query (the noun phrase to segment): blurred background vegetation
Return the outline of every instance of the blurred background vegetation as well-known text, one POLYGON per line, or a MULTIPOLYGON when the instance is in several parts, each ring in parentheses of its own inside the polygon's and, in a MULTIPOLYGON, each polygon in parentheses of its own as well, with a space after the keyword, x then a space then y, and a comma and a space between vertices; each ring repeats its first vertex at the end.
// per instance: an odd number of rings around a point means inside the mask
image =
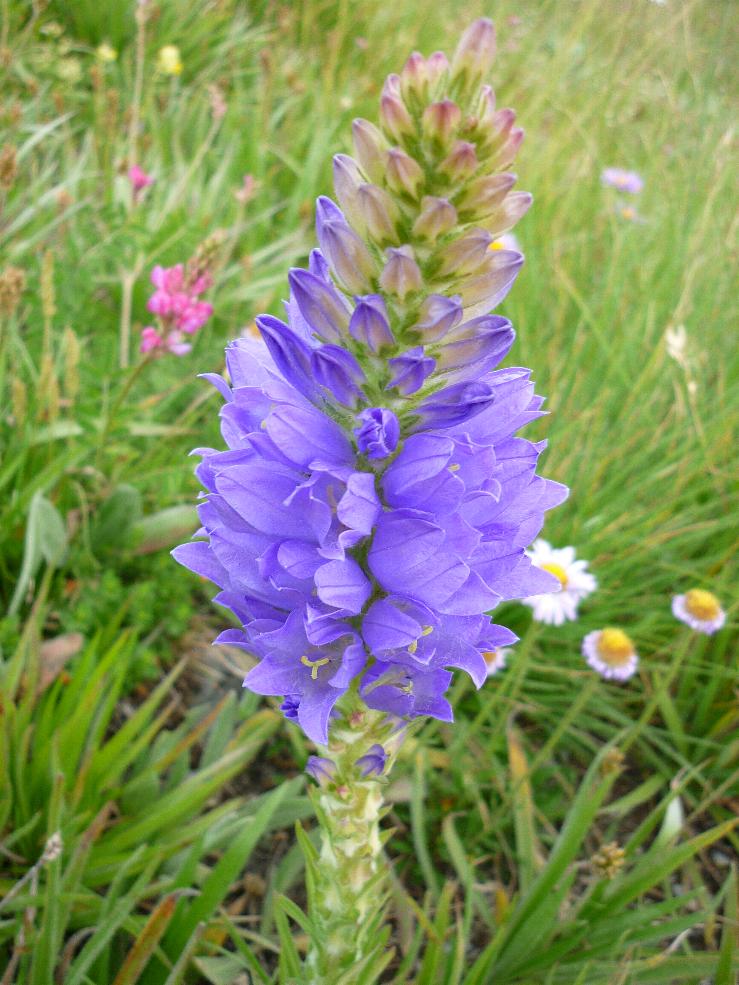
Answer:
POLYGON ((382 80, 413 50, 449 49, 474 15, 493 16, 500 40, 493 88, 528 133, 519 158, 520 187, 533 191, 536 203, 517 231, 528 262, 502 309, 519 330, 514 363, 531 366, 551 414, 528 429, 528 437, 550 439, 544 471, 572 487, 571 499, 549 519, 544 536, 588 559, 601 584, 577 622, 556 630, 531 624, 529 610, 511 604, 495 616, 523 637, 509 670, 477 693, 461 678, 456 685, 457 725, 430 724, 407 749, 393 788, 396 954, 383 980, 426 983, 733 982, 737 774, 735 552, 737 373, 731 93, 735 90, 735 20, 730 3, 571 0, 419 5, 410 2, 151 0, 137 20, 134 2, 2 0, 0 12, 0 754, 0 983, 75 983, 271 981, 281 951, 281 981, 290 980, 287 893, 300 901, 301 862, 290 828, 310 814, 299 775, 308 751, 298 734, 241 689, 237 654, 216 655, 205 645, 225 617, 209 606, 210 587, 174 565, 167 550, 195 530, 192 447, 218 444, 217 396, 196 374, 222 371, 224 342, 248 331, 260 311, 280 312, 288 267, 304 263, 312 243, 313 198, 330 190, 332 153, 348 150, 351 118, 374 118, 382 80), (182 263, 216 233, 213 316, 187 356, 145 360, 138 352, 153 265, 182 263), (608 623, 627 629, 642 656, 641 673, 623 688, 593 679, 578 652, 583 634, 608 623), (695 585, 710 588, 729 606, 729 627, 713 639, 698 638, 671 617, 670 596, 695 585), (600 172, 611 164, 639 171, 646 187, 637 200, 601 186, 600 172), (588 858, 613 841, 625 847, 624 869, 612 880, 588 866, 588 858), (609 743, 622 751, 609 801, 599 779, 609 743), (126 172, 138 163, 155 181, 135 198, 126 172), (167 71, 159 52, 177 47, 181 71, 167 71))

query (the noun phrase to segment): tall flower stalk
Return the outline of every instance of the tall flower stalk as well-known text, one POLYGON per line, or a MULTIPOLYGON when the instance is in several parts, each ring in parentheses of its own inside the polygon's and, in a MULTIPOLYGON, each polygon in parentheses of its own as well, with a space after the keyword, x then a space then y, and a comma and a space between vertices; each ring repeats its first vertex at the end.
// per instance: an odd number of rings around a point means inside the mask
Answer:
POLYGON ((316 211, 317 248, 307 270, 291 270, 286 322, 268 314, 256 318, 263 341, 237 339, 226 350, 230 386, 219 376, 209 377, 226 399, 220 415, 227 451, 202 449, 197 474, 204 488, 199 539, 175 550, 176 559, 221 587, 215 600, 232 611, 240 627, 226 630, 217 640, 242 647, 258 659, 244 683, 257 693, 282 697, 282 710, 320 749, 307 766, 317 783, 314 798, 323 842, 317 858, 306 841, 312 943, 305 970, 309 981, 352 983, 377 959, 387 879, 380 832, 382 789, 405 726, 428 715, 449 722, 454 716, 446 695, 455 669, 463 670, 481 687, 493 653, 516 638, 487 615, 499 602, 559 590, 557 577, 533 566, 525 550, 541 530, 545 511, 564 500, 566 488, 535 475, 542 444, 515 437, 516 430, 543 413, 526 368, 498 369, 516 337, 508 319, 490 312, 505 298, 524 260, 519 251, 489 248, 530 208, 531 195, 516 191, 511 166, 523 136, 510 109, 496 109, 494 91, 483 81, 494 58, 494 26, 480 19, 467 30, 450 62, 443 53, 411 55, 400 75, 389 75, 381 95, 379 126, 360 119, 353 124, 355 155, 334 158, 335 198, 319 198, 316 211))

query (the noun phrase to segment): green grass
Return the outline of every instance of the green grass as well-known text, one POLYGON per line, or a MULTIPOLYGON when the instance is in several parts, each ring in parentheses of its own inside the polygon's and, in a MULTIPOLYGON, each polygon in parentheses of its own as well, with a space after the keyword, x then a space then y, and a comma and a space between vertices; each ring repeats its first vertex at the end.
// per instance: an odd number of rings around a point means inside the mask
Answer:
MULTIPOLYGON (((0 199, 0 273, 10 265, 25 271, 26 288, 16 312, 0 316, 0 597, 3 673, 22 676, 31 634, 81 630, 92 645, 112 624, 125 627, 128 677, 116 682, 117 693, 173 664, 190 614, 208 612, 207 588, 171 564, 161 548, 189 536, 197 487, 188 450, 218 442, 216 397, 195 374, 222 368, 222 348, 262 311, 279 312, 289 266, 303 263, 311 245, 312 200, 330 190, 331 154, 349 149, 350 119, 375 116, 381 82, 414 49, 451 48, 465 23, 481 12, 495 17, 500 49, 493 80, 500 105, 512 105, 528 134, 518 159, 520 186, 533 192, 536 204, 517 230, 528 262, 502 309, 519 331, 511 363, 531 366, 550 413, 526 434, 550 440, 543 471, 571 487, 571 497, 548 521, 544 536, 590 560, 601 585, 576 622, 558 630, 535 626, 522 606, 506 606, 499 618, 523 637, 509 669, 478 693, 461 679, 455 686, 456 726, 428 725, 399 765, 391 852, 397 873, 397 981, 495 983, 732 981, 731 917, 735 887, 711 853, 710 832, 731 818, 737 783, 735 485, 733 455, 737 416, 730 92, 734 83, 730 4, 639 0, 606 6, 596 0, 419 5, 327 0, 281 5, 220 0, 161 0, 147 30, 139 131, 132 143, 129 120, 135 85, 136 25, 125 4, 53 3, 40 15, 18 0, 0 3, 0 143, 17 149, 18 176, 0 199), (192 355, 136 366, 152 265, 180 262, 217 229, 223 236, 212 298, 216 315, 197 337, 192 355), (639 676, 623 687, 595 681, 578 654, 582 635, 610 623, 624 627, 643 658, 639 676), (729 609, 728 626, 714 639, 697 638, 670 615, 670 595, 696 585, 712 589, 729 609), (627 760, 610 800, 587 815, 571 805, 604 745, 616 742, 627 760), (646 179, 635 222, 620 214, 621 199, 598 180, 608 164, 634 168, 646 179), (616 840, 627 847, 626 873, 610 884, 588 882, 585 861, 601 844, 616 840), (125 170, 135 157, 157 180, 132 210, 125 170), (166 43, 179 46, 185 70, 174 80, 155 73, 156 51, 166 43), (666 351, 664 331, 681 325, 688 331, 690 365, 682 368, 666 351), (563 859, 568 899, 541 910, 541 886, 555 874, 563 859), (628 920, 648 902, 662 908, 661 926, 637 932, 628 920), (247 172, 257 179, 257 193, 245 207, 233 195, 247 172), (215 83, 227 102, 226 116, 214 122, 207 89, 215 83), (94 47, 107 39, 120 51, 115 63, 97 62, 94 47), (562 847, 575 812, 582 836, 562 847), (675 879, 685 889, 685 907, 672 894, 675 879), (676 875, 657 863, 675 859, 676 875)), ((267 891, 255 920, 228 919, 220 903, 232 897, 240 853, 205 855, 194 833, 190 855, 167 867, 174 843, 159 833, 142 855, 121 841, 126 868, 114 881, 98 846, 100 883, 85 884, 85 870, 50 870, 41 894, 68 878, 80 906, 64 926, 58 909, 33 903, 42 964, 21 968, 40 984, 72 935, 87 928, 68 954, 80 981, 112 982, 118 969, 82 956, 114 939, 118 956, 136 939, 144 982, 181 981, 191 958, 190 981, 228 981, 235 968, 271 967, 276 932, 291 914, 278 900, 301 881, 297 850, 267 872, 267 891), (169 906, 191 874, 203 891, 201 907, 169 906), (127 901, 117 916, 104 901, 127 901)), ((39 856, 56 812, 68 811, 65 836, 73 845, 84 830, 83 817, 39 770, 25 806, 14 799, 0 830, 0 844, 25 861, 0 865, 4 893, 39 856)), ((50 729, 51 697, 13 720, 13 769, 3 760, 13 798, 22 797, 29 730, 50 729)), ((27 896, 18 895, 11 919, 0 913, 0 946, 12 954, 27 896)), ((76 687, 92 661, 89 649, 67 668, 76 687)), ((725 854, 737 849, 737 834, 719 827, 725 854)), ((94 650, 105 667, 112 639, 94 650)), ((296 757, 307 752, 290 731, 296 757)))

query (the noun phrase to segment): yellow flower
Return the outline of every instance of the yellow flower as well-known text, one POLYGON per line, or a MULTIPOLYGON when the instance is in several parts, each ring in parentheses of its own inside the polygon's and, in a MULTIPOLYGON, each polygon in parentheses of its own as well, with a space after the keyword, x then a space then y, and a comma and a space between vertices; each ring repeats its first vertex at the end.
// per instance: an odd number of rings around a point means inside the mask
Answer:
POLYGON ((180 55, 179 49, 173 45, 166 45, 159 50, 157 58, 157 68, 161 73, 166 75, 177 76, 181 74, 183 69, 183 64, 180 55))
POLYGON ((108 43, 103 41, 96 49, 96 56, 100 62, 108 63, 116 61, 118 56, 117 50, 108 43))

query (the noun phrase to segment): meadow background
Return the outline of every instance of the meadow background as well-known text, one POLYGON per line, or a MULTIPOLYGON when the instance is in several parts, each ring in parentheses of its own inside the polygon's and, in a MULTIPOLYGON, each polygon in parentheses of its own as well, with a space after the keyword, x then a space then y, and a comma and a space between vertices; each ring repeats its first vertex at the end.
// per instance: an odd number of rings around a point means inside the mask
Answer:
POLYGON ((247 331, 260 311, 280 312, 288 267, 305 263, 312 241, 313 198, 330 190, 332 153, 348 150, 352 118, 375 118, 381 81, 414 50, 450 49, 473 16, 493 16, 500 42, 493 82, 500 106, 512 105, 528 135, 518 158, 519 187, 533 191, 536 204, 517 229, 527 264, 501 309, 519 331, 511 364, 531 366, 551 415, 529 426, 527 437, 550 439, 543 472, 572 488, 570 500, 550 516, 543 534, 556 546, 573 544, 601 582, 576 622, 557 629, 534 624, 524 606, 508 605, 495 616, 522 637, 508 669, 477 692, 461 676, 455 687, 456 725, 429 724, 405 747, 391 789, 394 946, 382 981, 479 985, 733 983, 736 967, 736 817, 739 799, 735 582, 737 381, 735 235, 731 92, 736 91, 733 5, 721 2, 554 0, 489 3, 319 0, 283 4, 234 0, 160 0, 149 4, 145 32, 136 31, 135 4, 114 0, 2 1, 0 15, 0 613, 0 983, 107 985, 288 981, 301 946, 302 861, 293 826, 312 823, 302 770, 310 749, 271 705, 241 691, 241 655, 207 645, 226 617, 209 605, 210 587, 174 564, 168 550, 195 530, 192 447, 218 445, 217 394, 196 374, 222 371, 224 342, 247 331), (214 316, 195 338, 191 355, 144 359, 138 352, 153 265, 181 263, 216 234, 214 316), (579 656, 582 635, 609 623, 626 629, 641 655, 640 673, 624 686, 599 681, 579 656), (714 638, 698 637, 671 616, 670 596, 697 585, 715 591, 728 610, 727 627, 714 638), (639 171, 646 187, 635 199, 601 186, 600 172, 613 164, 639 171), (614 841, 626 851, 621 871, 609 879, 588 859, 614 841), (136 162, 156 179, 134 201, 126 170, 136 162), (156 65, 163 46, 177 45, 183 70, 169 75, 156 65), (668 351, 664 333, 684 326, 687 344, 678 359, 668 351))

